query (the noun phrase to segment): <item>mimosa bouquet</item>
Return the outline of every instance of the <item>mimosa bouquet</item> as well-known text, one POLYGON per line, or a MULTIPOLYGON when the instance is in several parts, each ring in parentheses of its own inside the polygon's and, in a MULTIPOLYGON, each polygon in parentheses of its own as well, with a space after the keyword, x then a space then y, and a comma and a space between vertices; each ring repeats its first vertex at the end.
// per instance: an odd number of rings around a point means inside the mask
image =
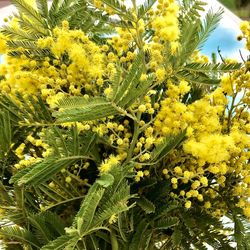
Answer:
MULTIPOLYGON (((217 62, 215 56, 210 60, 199 52, 209 35, 216 27, 222 15, 222 11, 214 12, 210 9, 202 19, 205 2, 193 0, 147 0, 142 5, 133 0, 131 4, 116 0, 53 0, 51 4, 44 0, 36 0, 33 4, 24 0, 12 0, 18 12, 5 20, 0 35, 0 52, 4 54, 4 63, 0 65, 0 211, 1 223, 0 236, 7 249, 126 250, 181 249, 209 249, 249 249, 250 185, 249 147, 250 117, 249 113, 250 63, 247 58, 241 63, 223 57, 221 51, 221 62, 217 62), (229 227, 225 221, 230 221, 233 226, 229 227)), ((239 38, 246 40, 246 47, 250 51, 250 24, 243 21, 239 38)))

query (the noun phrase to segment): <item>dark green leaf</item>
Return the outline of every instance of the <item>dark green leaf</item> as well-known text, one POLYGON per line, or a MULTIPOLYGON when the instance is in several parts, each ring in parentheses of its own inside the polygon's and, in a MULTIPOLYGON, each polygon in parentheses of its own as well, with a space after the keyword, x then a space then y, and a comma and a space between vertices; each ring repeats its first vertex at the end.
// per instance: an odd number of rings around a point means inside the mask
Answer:
POLYGON ((39 12, 42 17, 47 17, 48 15, 48 4, 47 0, 36 0, 36 5, 39 12))
POLYGON ((14 239, 18 241, 18 242, 22 242, 24 244, 28 244, 36 249, 40 249, 40 244, 31 232, 18 226, 7 226, 0 229, 0 235, 5 238, 14 239))
POLYGON ((144 245, 145 241, 144 236, 144 234, 149 226, 149 222, 148 224, 145 219, 142 219, 139 223, 135 230, 135 232, 133 236, 132 240, 129 246, 129 249, 132 250, 136 250, 141 249, 142 245, 144 245))
POLYGON ((152 213, 156 212, 155 211, 155 206, 151 201, 144 197, 139 197, 141 198, 136 201, 137 205, 139 205, 147 214, 152 213))
POLYGON ((12 136, 11 125, 10 120, 10 116, 8 111, 0 111, 0 148, 0 156, 3 157, 5 156, 9 149, 11 144, 12 136))
POLYGON ((156 223, 155 222, 155 227, 158 229, 167 229, 171 227, 176 226, 179 222, 179 218, 177 217, 169 217, 165 219, 162 219, 156 223))

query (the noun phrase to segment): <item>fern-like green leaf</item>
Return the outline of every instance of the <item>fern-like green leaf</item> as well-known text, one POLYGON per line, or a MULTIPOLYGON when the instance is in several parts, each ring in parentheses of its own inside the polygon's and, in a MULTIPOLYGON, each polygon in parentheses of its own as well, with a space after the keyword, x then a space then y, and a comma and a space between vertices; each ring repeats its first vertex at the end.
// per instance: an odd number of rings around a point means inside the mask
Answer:
POLYGON ((219 79, 216 77, 211 77, 206 74, 202 72, 193 72, 185 70, 181 70, 183 71, 179 71, 175 76, 179 81, 181 80, 185 80, 190 83, 196 85, 201 85, 199 84, 208 85, 217 85, 220 83, 220 79, 219 79))
POLYGON ((145 243, 144 234, 148 228, 149 227, 149 223, 145 220, 147 219, 142 219, 137 226, 135 230, 135 232, 132 239, 130 244, 129 247, 130 250, 134 250, 143 249, 142 247, 144 244, 145 243))
POLYGON ((40 24, 44 25, 44 21, 42 17, 37 10, 36 10, 30 5, 23 0, 11 0, 12 4, 18 9, 19 13, 25 14, 28 18, 31 18, 31 20, 39 23, 40 24))
POLYGON ((34 44, 36 43, 32 41, 20 40, 17 41, 11 40, 7 42, 8 46, 13 49, 16 49, 21 47, 25 49, 34 50, 38 49, 37 48, 36 44, 34 44))
POLYGON ((11 39, 23 40, 34 41, 35 41, 40 38, 40 35, 38 34, 34 34, 30 32, 24 31, 20 29, 18 29, 5 25, 3 25, 1 29, 1 33, 2 33, 11 39))
POLYGON ((186 63, 195 50, 200 49, 204 44, 208 38, 210 34, 214 31, 218 24, 222 16, 223 12, 221 9, 215 13, 214 14, 212 10, 209 10, 204 19, 203 24, 200 19, 201 18, 196 18, 195 21, 191 22, 187 22, 183 21, 183 26, 181 32, 181 36, 180 41, 182 45, 182 47, 177 58, 177 62, 175 63, 178 67, 186 63))
POLYGON ((24 99, 23 95, 19 94, 21 93, 16 93, 16 96, 17 102, 10 97, 6 95, 0 95, 0 107, 2 110, 6 110, 9 112, 10 118, 11 121, 16 124, 20 122, 23 126, 38 126, 39 123, 46 124, 50 123, 52 120, 50 113, 47 106, 46 105, 40 96, 38 96, 35 98, 32 96, 27 97, 29 98, 24 99))
POLYGON ((179 222, 179 218, 177 217, 169 217, 165 219, 162 219, 156 223, 155 222, 155 227, 158 229, 167 229, 171 227, 176 226, 179 222))
POLYGON ((9 149, 11 144, 12 138, 11 124, 10 120, 10 116, 8 111, 0 111, 0 132, 1 130, 0 137, 0 156, 3 157, 5 156, 9 149))
POLYGON ((44 18, 48 17, 48 4, 47 0, 36 0, 36 5, 40 15, 44 18))
POLYGON ((235 213, 233 217, 234 223, 234 237, 237 244, 237 249, 241 250, 246 249, 243 247, 244 241, 244 232, 245 234, 244 226, 241 219, 240 219, 235 213))
POLYGON ((77 241, 76 236, 75 238, 69 235, 63 235, 59 237, 53 241, 51 241, 40 249, 43 250, 59 250, 66 249, 69 245, 70 241, 75 240, 73 241, 77 241))
POLYGON ((147 214, 154 213, 155 211, 155 207, 154 203, 153 203, 145 197, 139 197, 141 198, 137 200, 136 203, 137 205, 143 209, 146 213, 147 214))
MULTIPOLYGON (((128 104, 131 100, 131 96, 136 89, 141 85, 146 84, 147 86, 150 85, 150 81, 147 85, 147 83, 143 83, 139 81, 141 74, 144 72, 145 68, 143 65, 144 55, 143 53, 139 53, 133 63, 131 68, 129 72, 126 76, 117 90, 117 91, 112 99, 119 106, 123 107, 128 104)), ((133 102, 138 94, 136 94, 135 98, 134 95, 132 98, 133 102)), ((142 90, 141 93, 139 91, 139 95, 140 94, 143 94, 142 90)))
POLYGON ((52 114, 58 119, 58 122, 81 121, 85 121, 94 120, 118 114, 119 113, 119 109, 112 104, 113 103, 108 101, 104 98, 99 97, 88 100, 85 99, 81 97, 75 98, 77 97, 72 97, 74 98, 67 98, 60 101, 59 102, 59 106, 60 110, 52 114))
POLYGON ((16 15, 14 16, 18 19, 20 27, 23 31, 33 34, 35 34, 40 37, 47 36, 49 35, 49 31, 48 27, 46 27, 45 23, 44 25, 40 25, 27 18, 23 15, 21 14, 20 16, 16 15))
POLYGON ((180 12, 180 16, 181 24, 183 21, 188 22, 192 22, 196 20, 198 18, 200 18, 200 13, 201 11, 205 11, 204 6, 208 5, 207 4, 206 2, 194 0, 179 0, 181 8, 180 12))
POLYGON ((182 233, 179 229, 175 229, 171 237, 172 242, 174 247, 174 249, 180 246, 181 245, 182 237, 183 239, 182 233))
POLYGON ((49 242, 52 238, 50 234, 50 231, 48 225, 45 224, 45 222, 44 217, 42 217, 38 215, 31 215, 26 219, 28 219, 33 228, 34 232, 36 236, 39 240, 43 245, 49 243, 49 242))
POLYGON ((207 63, 192 63, 185 65, 184 70, 186 70, 192 72, 197 72, 210 73, 208 74, 214 73, 221 72, 221 73, 233 71, 240 69, 242 65, 241 63, 228 63, 230 64, 220 63, 215 64, 207 63))
MULTIPOLYGON (((43 183, 49 179, 55 174, 59 172, 62 169, 76 162, 77 158, 77 157, 73 158, 69 157, 70 158, 62 158, 58 159, 58 160, 53 158, 51 159, 47 159, 28 168, 28 172, 26 173, 17 180, 18 185, 38 185, 42 183, 43 183)), ((81 158, 80 156, 78 159, 81 158)), ((12 180, 13 182, 13 177, 12 180)))
POLYGON ((130 194, 130 188, 127 182, 128 181, 123 180, 122 182, 121 180, 119 185, 116 189, 115 186, 110 186, 106 189, 102 199, 100 202, 100 207, 97 211, 94 218, 92 225, 92 227, 96 227, 101 225, 104 221, 109 219, 112 215, 117 215, 121 213, 126 211, 131 207, 135 205, 128 206, 128 200, 132 197, 130 194))
POLYGON ((0 235, 5 238, 12 239, 14 239, 19 242, 24 244, 28 244, 36 249, 40 249, 40 244, 31 232, 25 229, 21 228, 17 226, 7 226, 0 229, 0 235))
POLYGON ((98 184, 94 184, 89 190, 87 195, 83 202, 79 211, 75 219, 77 227, 77 230, 79 235, 83 235, 88 229, 90 229, 97 207, 104 193, 105 189, 101 188, 100 188, 98 184))
POLYGON ((176 210, 180 208, 180 206, 178 202, 174 201, 171 202, 166 205, 160 207, 162 208, 158 209, 157 213, 158 213, 157 219, 158 218, 160 218, 168 216, 170 212, 171 213, 174 210, 176 210))
POLYGON ((96 148, 97 147, 96 140, 97 138, 95 133, 89 132, 83 135, 78 135, 77 128, 73 126, 68 130, 59 129, 58 127, 51 127, 45 130, 44 135, 44 140, 49 146, 53 152, 49 157, 44 159, 37 163, 36 163, 29 167, 19 171, 11 178, 10 182, 15 183, 36 186, 46 181, 51 178, 63 168, 70 166, 74 163, 83 159, 91 159, 92 155, 96 159, 96 163, 100 161, 98 152, 96 148))
POLYGON ((27 218, 30 223, 30 224, 35 231, 35 235, 43 245, 47 244, 51 241, 64 234, 64 224, 58 215, 48 211, 37 214, 30 214, 27 218))
POLYGON ((54 13, 57 13, 60 6, 61 1, 59 0, 53 0, 51 6, 49 10, 49 17, 52 18, 54 13))
POLYGON ((224 12, 223 9, 220 9, 216 12, 215 13, 210 9, 206 15, 203 23, 200 28, 199 34, 199 38, 197 42, 197 48, 202 48, 202 47, 207 40, 210 34, 215 30, 218 25, 220 20, 221 20, 223 12, 224 12))
POLYGON ((147 14, 147 13, 152 7, 156 2, 156 0, 146 0, 143 4, 138 6, 138 18, 141 18, 147 14))

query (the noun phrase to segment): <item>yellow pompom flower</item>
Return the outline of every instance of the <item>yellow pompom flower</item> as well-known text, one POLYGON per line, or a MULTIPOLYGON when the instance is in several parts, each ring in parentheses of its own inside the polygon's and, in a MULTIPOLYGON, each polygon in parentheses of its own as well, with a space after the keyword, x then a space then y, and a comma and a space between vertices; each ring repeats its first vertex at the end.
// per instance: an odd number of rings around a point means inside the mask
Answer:
POLYGON ((244 207, 243 211, 245 215, 245 216, 250 217, 250 206, 249 206, 245 208, 244 207))
POLYGON ((174 168, 174 172, 179 175, 183 174, 182 173, 182 169, 181 168, 177 166, 177 167, 174 168))
POLYGON ((143 113, 144 112, 146 111, 146 106, 142 104, 142 106, 141 104, 138 108, 139 111, 143 113))
POLYGON ((200 186, 200 182, 197 180, 195 180, 192 184, 192 186, 191 184, 192 189, 196 189, 200 186))
POLYGON ((191 201, 187 201, 185 204, 185 208, 189 209, 190 208, 192 204, 191 201))
POLYGON ((158 81, 161 82, 165 79, 166 75, 165 69, 161 68, 160 68, 156 70, 155 74, 158 81))
POLYGON ((207 187, 205 186, 208 186, 208 181, 207 177, 204 177, 204 176, 200 178, 200 182, 203 186, 207 187))
POLYGON ((204 204, 204 208, 207 209, 211 208, 211 203, 208 201, 207 200, 204 204))
POLYGON ((4 54, 6 52, 7 48, 7 43, 6 45, 7 42, 5 37, 0 32, 0 54, 4 54))
POLYGON ((177 184, 178 182, 177 178, 172 178, 171 181, 172 184, 177 184))
POLYGON ((72 179, 70 176, 67 176, 65 179, 65 180, 67 183, 71 183, 72 179))

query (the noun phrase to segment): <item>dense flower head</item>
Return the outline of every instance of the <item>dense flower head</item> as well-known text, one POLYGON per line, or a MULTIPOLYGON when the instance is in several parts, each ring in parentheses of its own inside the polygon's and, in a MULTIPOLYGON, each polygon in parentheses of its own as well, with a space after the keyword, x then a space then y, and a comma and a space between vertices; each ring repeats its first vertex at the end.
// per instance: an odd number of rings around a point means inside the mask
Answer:
POLYGON ((5 53, 7 48, 6 41, 6 37, 3 36, 5 35, 0 34, 0 54, 1 54, 5 53))
POLYGON ((153 28, 154 30, 155 28, 155 35, 161 39, 165 42, 169 41, 170 42, 175 42, 179 37, 178 19, 177 15, 179 8, 177 4, 173 1, 165 0, 167 1, 159 1, 157 7, 157 9, 155 13, 155 17, 152 19, 152 23, 151 24, 153 28))
POLYGON ((81 93, 94 95, 103 84, 103 78, 110 73, 109 67, 105 70, 106 61, 102 49, 94 43, 80 30, 68 31, 67 21, 62 28, 55 28, 52 37, 40 38, 37 42, 38 47, 42 49, 49 49, 54 57, 45 57, 38 61, 34 58, 33 60, 24 55, 19 58, 6 57, 7 64, 0 65, 1 74, 5 75, 5 79, 0 83, 3 90, 8 93, 13 93, 17 91, 34 93, 39 91, 48 104, 52 106, 65 95, 63 89, 67 90, 67 94, 80 95, 81 93), (67 60, 65 58, 67 54, 67 60))
POLYGON ((240 28, 242 32, 242 37, 246 39, 246 47, 250 52, 250 25, 248 21, 244 21, 240 24, 240 28))

